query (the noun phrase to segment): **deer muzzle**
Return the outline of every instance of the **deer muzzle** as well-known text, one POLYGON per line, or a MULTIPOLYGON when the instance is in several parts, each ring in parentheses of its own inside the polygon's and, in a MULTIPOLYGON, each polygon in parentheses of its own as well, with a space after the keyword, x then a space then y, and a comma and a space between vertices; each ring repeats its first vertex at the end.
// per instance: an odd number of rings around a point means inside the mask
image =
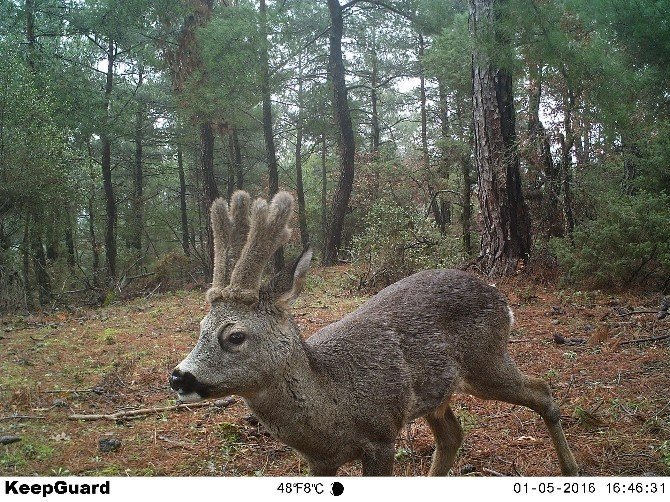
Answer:
POLYGON ((193 402, 202 400, 210 396, 211 392, 210 387, 198 381, 194 375, 188 371, 184 372, 177 367, 173 371, 169 378, 170 387, 177 392, 179 397, 179 401, 184 402, 193 402))

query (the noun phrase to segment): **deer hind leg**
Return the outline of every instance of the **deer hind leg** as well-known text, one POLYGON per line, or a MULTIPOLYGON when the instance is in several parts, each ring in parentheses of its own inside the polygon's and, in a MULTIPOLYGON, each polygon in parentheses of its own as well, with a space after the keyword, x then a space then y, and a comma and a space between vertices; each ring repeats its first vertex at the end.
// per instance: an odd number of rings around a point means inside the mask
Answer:
POLYGON ((436 440, 436 448, 433 454, 431 466, 428 475, 431 476, 446 476, 454 463, 458 449, 461 445, 463 440, 463 432, 459 422, 448 402, 443 404, 434 411, 424 417, 426 420, 436 440))
POLYGON ((554 446, 557 452, 562 475, 573 476, 578 475, 578 467, 565 437, 560 420, 560 410, 552 398, 549 386, 544 380, 523 375, 514 364, 509 356, 505 355, 502 361, 497 365, 491 362, 487 365, 488 373, 486 382, 476 379, 469 379, 468 383, 472 394, 485 399, 491 399, 525 406, 537 412, 543 419, 547 427, 554 446))

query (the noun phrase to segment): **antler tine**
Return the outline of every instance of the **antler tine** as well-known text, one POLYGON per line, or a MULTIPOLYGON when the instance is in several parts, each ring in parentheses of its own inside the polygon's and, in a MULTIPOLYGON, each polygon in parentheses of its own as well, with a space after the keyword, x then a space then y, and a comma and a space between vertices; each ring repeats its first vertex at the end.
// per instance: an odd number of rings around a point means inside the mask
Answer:
POLYGON ((231 195, 230 212, 232 220, 232 229, 228 253, 226 275, 226 284, 230 278, 233 268, 238 260, 247 239, 250 224, 249 215, 249 210, 251 202, 250 196, 246 191, 238 190, 231 195))
POLYGON ((219 198, 212 203, 210 215, 213 234, 214 250, 214 261, 212 287, 223 288, 226 284, 226 259, 227 249, 229 245, 233 223, 228 212, 228 205, 225 199, 219 198))
POLYGON ((291 231, 286 225, 292 213, 294 202, 293 198, 288 192, 278 192, 269 206, 265 200, 256 199, 253 204, 251 212, 251 223, 247 239, 231 275, 230 287, 237 290, 245 290, 257 297, 260 286, 263 269, 274 253, 278 249, 290 239, 291 231))

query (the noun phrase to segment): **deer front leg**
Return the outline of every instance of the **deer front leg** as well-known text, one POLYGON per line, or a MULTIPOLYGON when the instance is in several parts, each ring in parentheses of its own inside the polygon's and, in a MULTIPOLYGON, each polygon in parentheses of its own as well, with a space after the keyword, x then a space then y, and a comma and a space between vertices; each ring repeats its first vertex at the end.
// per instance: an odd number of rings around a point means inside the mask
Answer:
POLYGON ((337 475, 338 466, 332 466, 334 465, 311 459, 307 459, 309 467, 310 476, 316 476, 331 477, 337 475))
POLYGON ((393 472, 393 466, 395 451, 394 442, 373 445, 365 452, 362 458, 362 466, 363 476, 391 476, 393 472))

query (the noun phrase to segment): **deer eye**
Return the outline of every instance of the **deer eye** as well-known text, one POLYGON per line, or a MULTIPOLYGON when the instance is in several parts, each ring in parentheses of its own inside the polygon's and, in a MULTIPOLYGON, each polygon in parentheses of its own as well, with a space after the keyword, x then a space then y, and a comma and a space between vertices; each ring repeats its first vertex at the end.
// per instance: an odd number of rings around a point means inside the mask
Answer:
POLYGON ((245 333, 240 331, 235 331, 237 332, 232 332, 228 337, 228 342, 234 345, 239 345, 244 342, 246 338, 246 334, 245 333))

